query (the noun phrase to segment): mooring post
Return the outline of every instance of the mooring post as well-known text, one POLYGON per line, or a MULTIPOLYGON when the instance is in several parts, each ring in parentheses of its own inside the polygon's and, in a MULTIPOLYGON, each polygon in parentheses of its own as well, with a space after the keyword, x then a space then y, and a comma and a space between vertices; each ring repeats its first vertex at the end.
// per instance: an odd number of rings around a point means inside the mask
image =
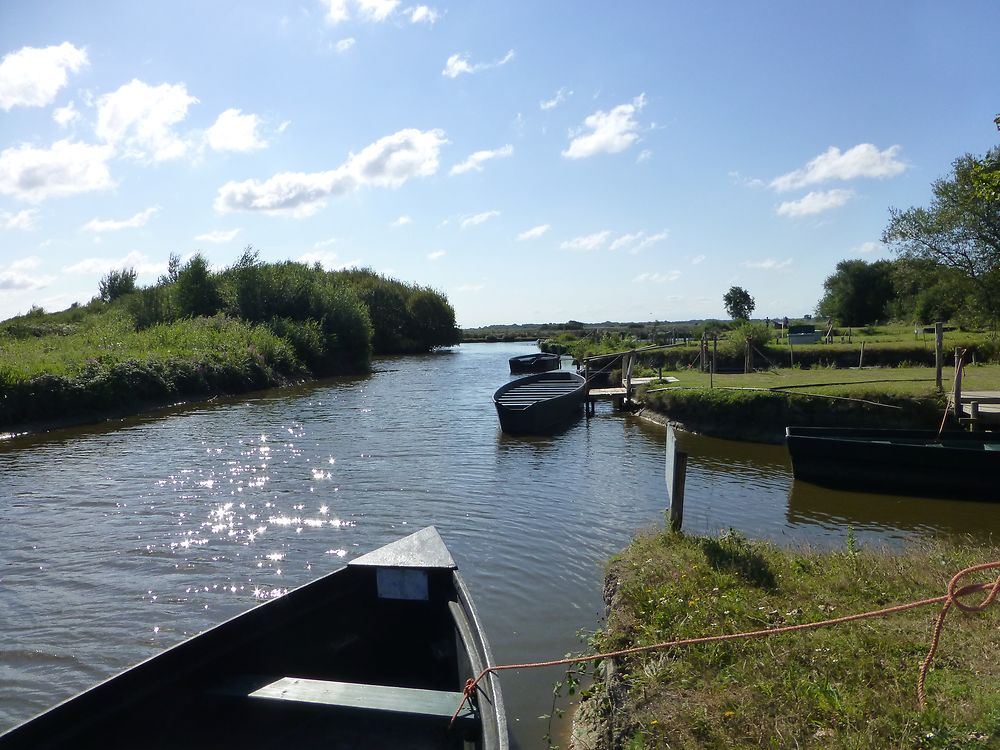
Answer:
POLYGON ((939 392, 942 391, 943 349, 943 322, 939 321, 935 323, 935 357, 936 379, 936 387, 939 392))
POLYGON ((961 420, 963 413, 961 403, 962 379, 962 361, 964 354, 964 350, 960 347, 956 347, 955 352, 955 371, 954 392, 953 396, 954 402, 954 414, 956 421, 961 420))
POLYGON ((861 369, 863 368, 863 364, 865 344, 865 340, 861 340, 860 351, 859 364, 858 368, 861 369))
POLYGON ((674 429, 672 424, 668 422, 667 426, 665 466, 665 476, 669 502, 669 525, 672 532, 680 532, 682 527, 685 482, 686 478, 686 469, 688 454, 677 449, 674 429))

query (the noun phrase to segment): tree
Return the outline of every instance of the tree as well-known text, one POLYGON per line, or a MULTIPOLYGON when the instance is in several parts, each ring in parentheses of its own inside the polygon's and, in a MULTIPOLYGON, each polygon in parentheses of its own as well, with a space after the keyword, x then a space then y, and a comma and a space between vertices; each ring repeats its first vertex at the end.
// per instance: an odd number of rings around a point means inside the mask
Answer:
POLYGON ((112 269, 99 281, 99 290, 100 298, 105 302, 109 303, 121 297, 134 291, 137 274, 133 267, 118 270, 112 269))
POLYGON ((734 285, 723 297, 723 300, 727 314, 734 320, 749 320, 750 316, 755 308, 755 302, 748 292, 742 288, 734 285))
POLYGON ((221 299, 216 282, 209 269, 208 260, 199 252, 189 260, 178 273, 176 283, 176 301, 181 315, 194 317, 214 315, 220 309, 221 299))
POLYGON ((881 260, 870 263, 856 258, 838 262, 835 272, 824 281, 825 292, 817 307, 817 313, 823 317, 832 317, 844 326, 860 326, 874 323, 886 317, 888 305, 897 296, 892 280, 892 265, 890 261, 881 260))
POLYGON ((931 204, 928 208, 890 209, 890 221, 881 239, 903 257, 928 259, 946 267, 959 270, 972 282, 975 293, 974 303, 981 308, 985 316, 995 321, 1000 317, 1000 147, 996 147, 980 159, 968 153, 953 162, 953 174, 947 178, 941 178, 933 183, 931 204))

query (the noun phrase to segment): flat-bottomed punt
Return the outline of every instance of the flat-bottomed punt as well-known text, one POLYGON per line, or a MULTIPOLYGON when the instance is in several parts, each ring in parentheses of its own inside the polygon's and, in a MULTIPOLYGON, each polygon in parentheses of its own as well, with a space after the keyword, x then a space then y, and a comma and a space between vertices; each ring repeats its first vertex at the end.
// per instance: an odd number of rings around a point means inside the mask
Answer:
POLYGON ((1000 501, 1000 433, 945 432, 940 434, 936 431, 850 428, 787 427, 786 439, 795 479, 829 487, 879 493, 987 501, 1000 501))
POLYGON ((587 395, 587 380, 575 372, 557 371, 531 375, 512 381, 499 388, 494 395, 494 404, 504 433, 544 435, 558 431, 579 414, 587 395))
POLYGON ((508 736, 499 682, 492 673, 480 682, 474 705, 465 704, 452 727, 449 721, 462 702, 465 680, 494 664, 479 617, 452 558, 434 527, 429 527, 354 560, 344 567, 192 638, 55 707, 0 736, 0 749, 139 748, 225 748, 283 750, 351 748, 401 748, 507 750, 508 736))
POLYGON ((522 355, 509 358, 509 366, 511 374, 523 374, 545 372, 559 369, 561 362, 560 354, 540 352, 542 353, 522 355))

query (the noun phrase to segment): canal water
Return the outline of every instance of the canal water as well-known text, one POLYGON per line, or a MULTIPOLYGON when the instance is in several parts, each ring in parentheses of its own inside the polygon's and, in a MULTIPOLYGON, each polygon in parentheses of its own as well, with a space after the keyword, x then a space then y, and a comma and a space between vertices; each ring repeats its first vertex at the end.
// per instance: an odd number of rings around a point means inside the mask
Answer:
MULTIPOLYGON (((638 531, 662 523, 666 506, 663 428, 598 405, 597 414, 550 438, 511 438, 500 433, 490 396, 508 377, 507 359, 536 349, 526 344, 470 344, 429 355, 379 359, 371 376, 330 380, 0 443, 0 731, 181 640, 338 567, 359 554, 430 524, 437 526, 470 584, 500 663, 550 659, 584 648, 580 635, 601 625, 602 564, 638 531)), ((685 530, 710 534, 729 527, 785 545, 843 546, 850 526, 861 544, 894 544, 909 537, 966 533, 983 537, 1000 529, 993 505, 851 495, 792 484, 785 448, 680 435, 681 447, 689 453, 685 530)), ((514 743, 520 748, 543 748, 557 670, 526 670, 502 675, 514 743)))

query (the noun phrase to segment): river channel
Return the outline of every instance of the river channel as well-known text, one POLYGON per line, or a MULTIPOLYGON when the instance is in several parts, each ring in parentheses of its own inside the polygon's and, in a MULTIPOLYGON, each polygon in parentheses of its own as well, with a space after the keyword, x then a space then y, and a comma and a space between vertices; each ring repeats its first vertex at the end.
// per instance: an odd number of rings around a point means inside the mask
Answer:
MULTIPOLYGON (((507 358, 536 350, 528 344, 470 344, 424 356, 379 359, 372 374, 187 406, 100 425, 16 438, 0 446, 0 731, 164 648, 333 569, 361 553, 430 524, 437 526, 470 584, 500 664, 552 658, 584 648, 578 633, 600 626, 602 564, 640 529, 662 523, 666 506, 663 428, 599 404, 596 415, 551 438, 511 438, 500 433, 490 396, 508 377, 507 358)), ((681 433, 680 444, 689 454, 684 530, 710 534, 729 527, 782 545, 843 546, 850 526, 861 544, 894 544, 909 537, 965 533, 983 537, 1000 530, 994 505, 854 495, 793 484, 785 448, 711 439, 681 433)), ((519 748, 544 748, 553 682, 563 677, 558 670, 525 670, 502 675, 514 743, 519 748)))

